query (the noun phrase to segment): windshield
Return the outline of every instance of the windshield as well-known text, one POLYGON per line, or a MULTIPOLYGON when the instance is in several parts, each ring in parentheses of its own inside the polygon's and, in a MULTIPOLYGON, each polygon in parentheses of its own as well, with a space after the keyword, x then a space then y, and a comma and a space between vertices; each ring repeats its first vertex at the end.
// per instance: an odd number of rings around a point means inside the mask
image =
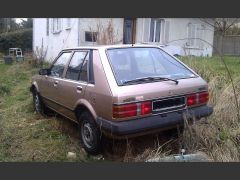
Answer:
POLYGON ((192 72, 179 62, 162 50, 158 48, 150 47, 133 47, 129 48, 108 49, 107 52, 109 59, 111 65, 116 79, 118 84, 119 85, 123 85, 127 81, 149 77, 155 77, 170 78, 175 80, 179 79, 195 77, 195 76, 192 72))

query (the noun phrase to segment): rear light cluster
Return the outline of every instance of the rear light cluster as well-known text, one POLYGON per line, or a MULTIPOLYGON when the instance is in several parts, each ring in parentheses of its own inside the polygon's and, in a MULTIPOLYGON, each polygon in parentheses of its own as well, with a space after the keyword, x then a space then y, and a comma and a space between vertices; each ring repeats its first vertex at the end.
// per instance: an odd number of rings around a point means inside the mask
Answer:
POLYGON ((152 113, 152 105, 151 101, 146 101, 144 102, 135 103, 120 105, 114 105, 113 108, 113 118, 123 118, 136 116, 140 115, 144 115, 152 113))
POLYGON ((187 96, 187 106, 193 106, 202 104, 206 104, 208 102, 209 98, 209 93, 207 92, 202 92, 200 93, 192 94, 187 96))
MULTIPOLYGON (((113 105, 113 118, 125 118, 137 116, 142 115, 152 114, 152 102, 150 101, 146 101, 144 102, 133 103, 127 104, 117 105, 113 105)), ((186 97, 186 104, 188 107, 193 106, 205 104, 208 102, 209 98, 209 93, 207 92, 200 92, 202 93, 191 94, 186 97)))

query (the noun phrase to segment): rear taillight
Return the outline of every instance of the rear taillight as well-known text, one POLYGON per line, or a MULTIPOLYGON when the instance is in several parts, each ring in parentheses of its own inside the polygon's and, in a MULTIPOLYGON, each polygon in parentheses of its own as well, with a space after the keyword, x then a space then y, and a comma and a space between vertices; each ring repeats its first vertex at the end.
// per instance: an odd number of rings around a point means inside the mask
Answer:
POLYGON ((209 98, 209 93, 207 92, 202 92, 204 93, 199 93, 198 102, 198 103, 203 104, 208 102, 209 98))
POLYGON ((116 105, 113 106, 113 118, 123 118, 132 117, 140 115, 144 115, 152 113, 152 105, 151 101, 147 101, 145 102, 134 103, 130 104, 116 105))
POLYGON ((202 92, 200 93, 192 94, 187 96, 187 106, 193 106, 202 104, 206 104, 208 102, 209 98, 209 93, 207 92, 202 92))
POLYGON ((113 117, 116 118, 120 118, 129 117, 136 116, 137 114, 137 104, 129 104, 125 105, 119 105, 113 106, 113 117))
POLYGON ((149 100, 148 102, 145 102, 141 103, 141 115, 149 114, 152 113, 152 104, 149 100))
POLYGON ((187 96, 187 106, 192 106, 196 105, 197 101, 197 95, 196 94, 192 94, 192 95, 187 96))

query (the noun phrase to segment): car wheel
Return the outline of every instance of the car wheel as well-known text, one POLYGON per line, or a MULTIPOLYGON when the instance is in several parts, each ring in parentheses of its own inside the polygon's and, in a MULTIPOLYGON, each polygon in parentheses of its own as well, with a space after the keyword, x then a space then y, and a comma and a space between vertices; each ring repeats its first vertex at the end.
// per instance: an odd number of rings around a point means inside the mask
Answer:
POLYGON ((35 90, 33 93, 33 102, 35 111, 41 114, 45 114, 46 110, 44 103, 42 101, 41 97, 37 91, 35 90))
POLYGON ((98 128, 93 119, 92 115, 87 112, 83 112, 79 117, 80 124, 79 122, 80 130, 80 138, 84 148, 86 152, 90 154, 95 155, 99 154, 101 151, 101 136, 99 128, 98 128))

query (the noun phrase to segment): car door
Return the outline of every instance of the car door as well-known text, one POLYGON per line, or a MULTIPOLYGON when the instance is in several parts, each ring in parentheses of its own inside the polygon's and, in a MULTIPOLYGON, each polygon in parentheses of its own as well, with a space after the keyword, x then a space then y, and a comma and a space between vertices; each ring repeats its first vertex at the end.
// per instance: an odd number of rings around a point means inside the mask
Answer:
POLYGON ((72 54, 72 51, 65 51, 67 52, 62 52, 55 61, 50 68, 50 75, 46 76, 43 77, 41 83, 41 95, 44 99, 45 102, 49 107, 54 109, 57 110, 59 106, 58 97, 60 95, 59 92, 59 84, 63 77, 66 67, 66 66, 68 63, 72 54))
POLYGON ((90 51, 86 50, 79 50, 74 52, 67 68, 63 80, 62 78, 58 85, 60 95, 56 98, 58 103, 64 105, 60 108, 59 109, 60 113, 69 118, 73 120, 77 120, 76 119, 74 111, 75 105, 78 99, 84 98, 85 89, 88 83, 88 67, 89 57, 90 51))

